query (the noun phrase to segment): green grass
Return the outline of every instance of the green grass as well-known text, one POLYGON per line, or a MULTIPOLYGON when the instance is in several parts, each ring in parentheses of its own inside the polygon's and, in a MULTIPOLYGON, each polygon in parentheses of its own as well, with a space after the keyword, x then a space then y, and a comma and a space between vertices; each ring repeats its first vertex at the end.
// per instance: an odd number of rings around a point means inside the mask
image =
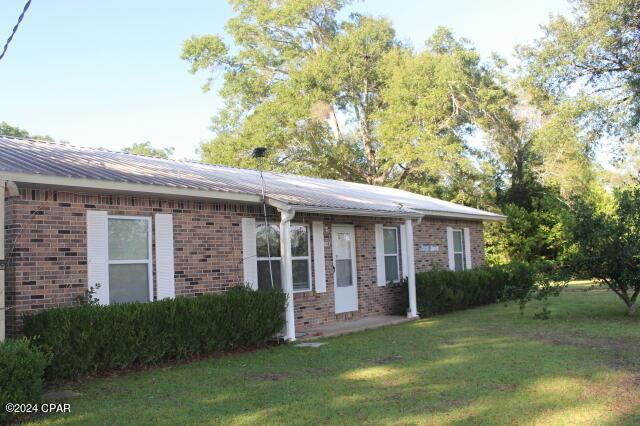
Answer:
POLYGON ((123 424, 138 423, 327 424, 611 424, 639 424, 640 417, 640 320, 626 317, 624 305, 611 294, 601 290, 586 291, 588 285, 571 285, 560 297, 551 301, 552 318, 546 321, 531 319, 540 306, 531 303, 522 317, 516 306, 495 305, 326 340, 329 344, 316 349, 286 346, 105 379, 95 379, 65 387, 81 392, 84 396, 71 400, 72 414, 45 417, 34 422, 40 424, 123 424))

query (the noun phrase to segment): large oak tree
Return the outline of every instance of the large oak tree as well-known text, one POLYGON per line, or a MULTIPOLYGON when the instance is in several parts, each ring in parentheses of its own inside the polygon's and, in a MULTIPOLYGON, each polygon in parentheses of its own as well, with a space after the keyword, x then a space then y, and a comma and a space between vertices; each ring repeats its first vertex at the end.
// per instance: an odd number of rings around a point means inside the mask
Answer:
POLYGON ((204 90, 209 90, 214 77, 222 75, 223 83, 220 92, 226 105, 213 119, 214 139, 202 145, 203 160, 211 162, 256 167, 256 162, 248 155, 255 146, 269 147, 268 168, 339 179, 406 188, 442 196, 473 204, 482 175, 480 167, 466 143, 466 138, 475 127, 490 123, 485 119, 507 94, 494 80, 490 70, 466 41, 456 40, 448 30, 439 29, 421 50, 416 50, 399 41, 391 24, 385 19, 356 15, 341 20, 341 11, 348 2, 337 0, 285 0, 279 1, 231 0, 236 15, 226 24, 227 37, 208 35, 191 38, 184 43, 182 57, 190 62, 192 72, 205 71, 210 75, 204 90))

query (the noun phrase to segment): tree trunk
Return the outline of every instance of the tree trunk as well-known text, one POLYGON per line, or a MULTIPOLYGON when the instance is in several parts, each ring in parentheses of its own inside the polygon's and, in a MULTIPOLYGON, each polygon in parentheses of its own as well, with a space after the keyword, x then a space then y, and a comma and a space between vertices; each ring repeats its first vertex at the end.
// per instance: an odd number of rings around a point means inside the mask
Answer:
POLYGON ((637 311, 637 307, 638 309, 637 303, 633 303, 629 305, 628 310, 628 315, 631 316, 635 316, 635 315, 637 311))

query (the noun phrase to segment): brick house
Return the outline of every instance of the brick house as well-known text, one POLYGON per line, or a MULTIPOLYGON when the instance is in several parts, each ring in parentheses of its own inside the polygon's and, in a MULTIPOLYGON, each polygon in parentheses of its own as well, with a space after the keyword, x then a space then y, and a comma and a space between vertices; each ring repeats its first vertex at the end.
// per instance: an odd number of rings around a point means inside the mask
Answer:
POLYGON ((416 317, 415 273, 437 267, 459 270, 478 266, 484 263, 483 222, 503 220, 503 216, 399 190, 353 183, 258 171, 153 158, 32 140, 0 136, 0 242, 0 261, 0 290, 0 337, 20 334, 21 315, 44 309, 69 305, 90 287, 97 288, 96 297, 104 304, 199 295, 210 292, 222 292, 233 286, 245 284, 255 288, 281 287, 288 296, 286 337, 293 341, 297 332, 314 326, 372 315, 398 313, 416 317), (409 292, 409 312, 400 312, 404 305, 400 283, 407 280, 409 292))

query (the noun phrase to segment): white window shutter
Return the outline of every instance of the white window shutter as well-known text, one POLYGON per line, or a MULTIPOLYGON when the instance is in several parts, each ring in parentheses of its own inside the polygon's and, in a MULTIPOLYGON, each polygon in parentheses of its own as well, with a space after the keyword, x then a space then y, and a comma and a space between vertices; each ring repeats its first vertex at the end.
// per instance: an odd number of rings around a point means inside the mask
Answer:
POLYGON ((471 249, 470 240, 470 232, 469 228, 464 228, 464 243, 465 261, 465 265, 466 269, 471 269, 472 267, 471 249))
POLYGON ((106 211, 87 210, 86 214, 87 226, 87 254, 88 288, 94 287, 95 291, 94 296, 100 304, 109 305, 108 261, 108 219, 106 211), (95 287, 99 284, 99 288, 95 287))
POLYGON ((377 286, 385 286, 386 284, 385 266, 384 251, 384 241, 383 224, 376 224, 375 227, 376 254, 377 274, 377 286))
POLYGON ((450 270, 455 270, 454 246, 453 239, 453 228, 449 227, 447 227, 447 247, 449 267, 450 270))
POLYGON ((173 222, 171 214, 155 214, 155 232, 156 264, 157 300, 169 298, 175 298, 174 254, 173 233, 173 222))
POLYGON ((408 275, 408 251, 406 229, 406 225, 400 225, 400 239, 401 251, 402 277, 407 279, 408 275))
POLYGON ((242 236, 243 258, 244 282, 254 289, 258 289, 257 255, 256 246, 256 228, 255 219, 251 218, 242 218, 242 236))
POLYGON ((314 273, 315 279, 315 291, 318 293, 322 293, 326 292, 326 279, 325 262, 324 239, 324 226, 322 221, 314 221, 312 224, 313 250, 314 273))

